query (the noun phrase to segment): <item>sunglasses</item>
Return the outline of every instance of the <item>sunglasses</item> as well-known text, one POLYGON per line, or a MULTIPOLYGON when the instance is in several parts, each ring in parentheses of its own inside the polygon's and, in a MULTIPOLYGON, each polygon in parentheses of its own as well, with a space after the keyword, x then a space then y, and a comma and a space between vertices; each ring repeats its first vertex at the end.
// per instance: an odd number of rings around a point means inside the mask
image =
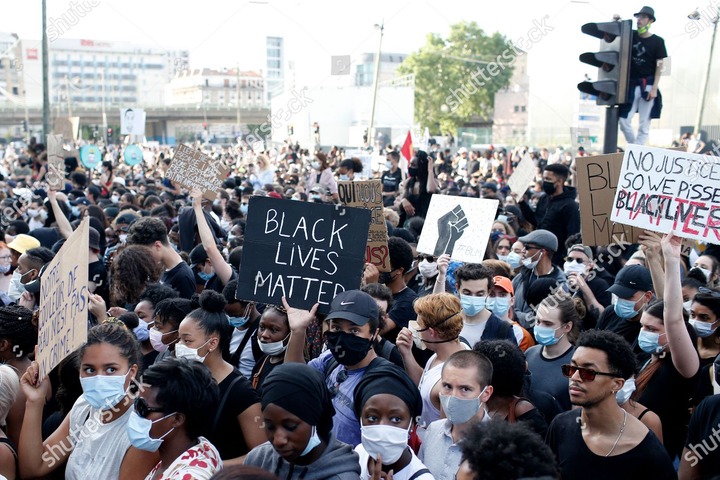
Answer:
POLYGON ((140 417, 145 418, 151 413, 160 412, 164 412, 164 408, 154 407, 149 407, 145 399, 141 397, 137 397, 134 402, 134 407, 136 412, 140 417))
POLYGON ((340 384, 341 384, 347 380, 348 376, 347 370, 343 368, 338 373, 336 379, 336 384, 330 390, 331 398, 335 398, 339 392, 339 388, 340 384))
POLYGON ((416 258, 416 260, 419 262, 423 262, 421 261, 426 260, 430 263, 437 261, 433 255, 427 255, 419 254, 416 258))
POLYGON ((600 372, 590 369, 573 365, 566 364, 561 366, 562 373, 565 377, 569 378, 573 377, 575 373, 579 373, 581 380, 585 382, 589 382, 594 381, 597 375, 600 375, 612 377, 619 377, 620 375, 614 373, 600 372))
POLYGON ((573 261, 579 263, 579 264, 583 264, 585 263, 584 259, 580 258, 576 258, 566 257, 565 261, 572 263, 573 261))

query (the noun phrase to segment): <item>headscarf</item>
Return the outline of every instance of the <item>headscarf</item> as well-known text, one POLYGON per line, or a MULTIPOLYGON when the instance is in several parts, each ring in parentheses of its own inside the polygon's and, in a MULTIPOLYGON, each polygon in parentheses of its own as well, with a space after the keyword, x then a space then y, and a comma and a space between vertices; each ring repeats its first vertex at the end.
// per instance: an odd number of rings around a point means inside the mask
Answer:
POLYGON ((411 417, 415 418, 420 415, 422 408, 422 400, 418 388, 406 373, 396 366, 392 364, 386 364, 368 370, 355 388, 354 400, 353 405, 356 416, 360 419, 362 409, 366 401, 373 396, 379 394, 391 394, 401 399, 409 408, 411 417))

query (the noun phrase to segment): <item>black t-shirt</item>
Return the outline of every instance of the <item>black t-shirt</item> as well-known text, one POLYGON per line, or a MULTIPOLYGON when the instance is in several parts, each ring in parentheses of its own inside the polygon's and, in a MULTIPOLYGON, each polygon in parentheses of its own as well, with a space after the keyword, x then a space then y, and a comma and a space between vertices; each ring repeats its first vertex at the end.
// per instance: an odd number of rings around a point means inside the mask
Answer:
POLYGON ((274 368, 284 363, 284 357, 281 356, 279 363, 272 363, 269 355, 263 353, 263 356, 257 360, 254 367, 253 367, 251 379, 251 384, 255 384, 255 389, 257 392, 258 396, 262 396, 262 386, 265 379, 274 368))
POLYGON ((410 288, 406 288, 401 291, 393 295, 393 304, 388 314, 396 325, 396 329, 388 333, 389 334, 384 337, 394 343, 399 332, 403 327, 407 327, 409 322, 417 317, 413 307, 413 303, 417 297, 417 293, 410 288))
POLYGON ((549 428, 546 442, 556 456, 562 479, 603 480, 610 478, 614 480, 659 479, 673 479, 677 478, 672 462, 653 432, 649 430, 643 441, 627 452, 618 455, 607 457, 597 455, 588 448, 582 436, 581 427, 578 421, 582 409, 576 409, 560 414, 554 419, 549 428))
POLYGON ((685 455, 685 460, 689 462, 690 466, 698 469, 699 479, 712 478, 720 472, 720 448, 717 448, 718 444, 717 432, 720 424, 720 395, 714 395, 702 401, 693 414, 690 420, 687 439, 685 446, 689 451, 685 455))
POLYGON ((109 300, 109 294, 107 272, 105 264, 100 260, 88 264, 88 279, 96 284, 96 288, 94 293, 103 297, 103 298, 107 303, 109 300))
MULTIPOLYGON (((383 192, 393 192, 397 193, 400 185, 402 181, 402 173, 400 169, 397 169, 394 173, 389 170, 383 172, 381 179, 383 187, 383 192)), ((384 197, 385 206, 392 206, 393 202, 393 197, 384 197)))
POLYGON ((657 60, 667 58, 667 53, 664 41, 662 38, 654 34, 646 38, 641 38, 637 31, 633 31, 630 76, 631 80, 655 75, 657 60))
POLYGON ((611 331, 623 337, 632 346, 636 341, 642 325, 640 323, 639 318, 634 321, 621 318, 615 313, 613 305, 608 305, 599 316, 596 327, 597 330, 606 330, 611 331))
MULTIPOLYGON (((225 286, 215 273, 205 284, 204 289, 209 290, 213 290, 217 292, 222 294, 225 286)), ((232 273, 230 280, 228 280, 228 283, 232 281, 237 279, 237 274, 233 268, 232 273)))
POLYGON ((222 459, 225 460, 239 457, 248 453, 249 449, 244 439, 242 431, 238 422, 238 416, 248 408, 253 405, 260 402, 259 394, 253 389, 249 380, 242 376, 236 369, 219 384, 219 396, 222 401, 232 383, 232 389, 228 394, 215 428, 207 437, 220 453, 222 459))
POLYGON ((165 270, 160 281, 164 284, 168 285, 178 291, 180 298, 190 299, 196 290, 196 285, 194 275, 192 270, 188 264, 184 262, 181 262, 170 270, 165 270))
POLYGON ((673 458, 681 454, 683 446, 687 433, 687 427, 690 415, 689 410, 697 379, 697 375, 689 379, 684 378, 676 369, 668 352, 661 361, 662 363, 652 376, 644 390, 638 395, 636 391, 635 399, 658 415, 662 423, 663 443, 669 455, 673 458))

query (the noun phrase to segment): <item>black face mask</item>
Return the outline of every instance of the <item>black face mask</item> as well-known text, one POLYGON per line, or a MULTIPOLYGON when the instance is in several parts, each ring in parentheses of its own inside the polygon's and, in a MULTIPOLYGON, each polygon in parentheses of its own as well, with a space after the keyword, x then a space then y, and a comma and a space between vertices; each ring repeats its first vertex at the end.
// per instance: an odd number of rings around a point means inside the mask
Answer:
POLYGON ((378 279, 378 282, 382 284, 386 285, 392 282, 394 278, 392 276, 392 272, 380 272, 378 279))
POLYGON ((418 168, 416 167, 408 167, 408 175, 413 177, 417 176, 418 172, 418 168))
POLYGON ((546 194, 551 195, 556 192, 555 191, 555 185, 553 182, 543 181, 542 184, 542 189, 546 194))
POLYGON ((326 332, 326 340, 328 347, 332 354, 339 364, 347 366, 355 365, 361 362, 365 357, 372 346, 372 340, 364 338, 345 332, 326 332))

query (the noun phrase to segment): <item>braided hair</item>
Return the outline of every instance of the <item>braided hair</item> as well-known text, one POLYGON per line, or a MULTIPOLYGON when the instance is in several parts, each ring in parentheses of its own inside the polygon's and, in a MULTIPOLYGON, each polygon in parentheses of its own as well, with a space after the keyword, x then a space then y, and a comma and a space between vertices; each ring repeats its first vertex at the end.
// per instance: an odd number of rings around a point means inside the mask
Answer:
POLYGON ((37 324, 34 324, 32 320, 32 311, 22 306, 13 305, 0 307, 0 339, 7 339, 12 345, 12 354, 18 358, 23 358, 32 353, 38 340, 37 324))

